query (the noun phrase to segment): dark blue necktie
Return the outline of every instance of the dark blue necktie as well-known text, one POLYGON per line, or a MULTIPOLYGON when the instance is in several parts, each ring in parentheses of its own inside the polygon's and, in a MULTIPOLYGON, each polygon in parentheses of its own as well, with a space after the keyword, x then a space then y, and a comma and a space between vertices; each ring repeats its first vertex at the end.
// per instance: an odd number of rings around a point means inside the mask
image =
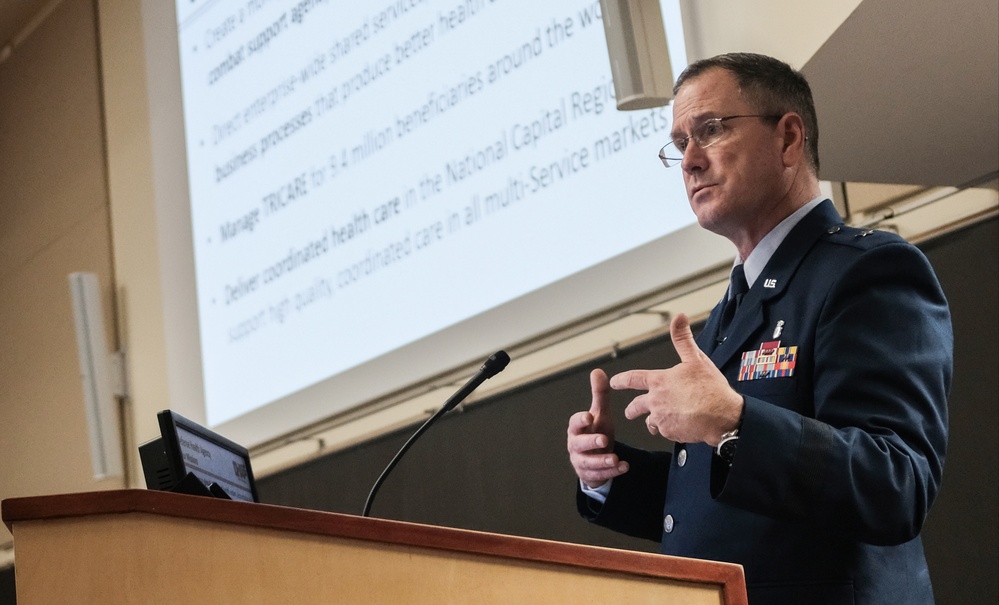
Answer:
POLYGON ((717 339, 719 343, 723 342, 728 336, 732 321, 735 315, 739 305, 749 288, 745 275, 743 264, 738 264, 732 269, 730 284, 729 295, 723 308, 719 326, 718 335, 717 339))

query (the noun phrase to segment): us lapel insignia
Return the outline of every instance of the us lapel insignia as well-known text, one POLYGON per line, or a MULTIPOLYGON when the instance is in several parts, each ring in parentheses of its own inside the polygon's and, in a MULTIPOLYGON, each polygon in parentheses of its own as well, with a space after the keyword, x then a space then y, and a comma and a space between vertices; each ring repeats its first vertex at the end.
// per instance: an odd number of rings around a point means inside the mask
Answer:
POLYGON ((764 282, 764 287, 770 289, 776 288, 777 282, 777 280, 773 278, 767 278, 764 282))
POLYGON ((761 344, 758 350, 743 352, 737 381, 745 381, 779 377, 793 377, 797 354, 797 346, 780 347, 780 340, 773 340, 761 344))

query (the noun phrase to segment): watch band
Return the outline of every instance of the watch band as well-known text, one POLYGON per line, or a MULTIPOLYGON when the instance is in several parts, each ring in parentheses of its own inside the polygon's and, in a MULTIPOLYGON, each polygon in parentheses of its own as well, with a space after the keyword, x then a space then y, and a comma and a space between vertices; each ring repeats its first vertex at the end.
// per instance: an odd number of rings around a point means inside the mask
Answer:
POLYGON ((737 447, 739 436, 739 428, 723 433, 716 450, 717 455, 731 466, 737 447))

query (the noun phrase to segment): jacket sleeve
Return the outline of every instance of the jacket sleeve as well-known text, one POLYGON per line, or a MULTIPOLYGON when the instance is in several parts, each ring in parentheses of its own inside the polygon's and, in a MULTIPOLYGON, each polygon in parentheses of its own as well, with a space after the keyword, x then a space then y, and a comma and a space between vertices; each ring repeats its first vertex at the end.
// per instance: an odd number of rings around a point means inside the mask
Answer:
POLYGON ((663 529, 662 515, 665 503, 666 486, 671 454, 664 452, 651 452, 634 448, 619 442, 614 447, 615 453, 623 460, 627 461, 630 467, 628 472, 614 479, 606 502, 601 504, 583 494, 577 483, 577 509, 584 518, 594 523, 624 534, 657 542, 661 541, 663 529))
POLYGON ((951 381, 953 340, 947 302, 929 263, 918 249, 901 241, 866 249, 838 270, 819 308, 814 337, 813 384, 806 386, 814 416, 766 401, 765 396, 747 396, 739 447, 731 468, 717 460, 712 463, 712 495, 720 502, 779 519, 814 524, 867 543, 885 545, 904 543, 918 534, 940 485, 947 440, 947 396, 951 381))

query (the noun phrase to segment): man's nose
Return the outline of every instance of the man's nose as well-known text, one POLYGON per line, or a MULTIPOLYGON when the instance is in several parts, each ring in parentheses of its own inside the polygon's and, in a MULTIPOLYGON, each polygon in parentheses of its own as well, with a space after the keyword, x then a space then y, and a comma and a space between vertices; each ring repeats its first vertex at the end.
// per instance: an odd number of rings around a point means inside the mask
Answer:
POLYGON ((703 148, 691 139, 688 144, 684 152, 680 167, 685 172, 694 172, 706 168, 707 161, 707 157, 703 148))

